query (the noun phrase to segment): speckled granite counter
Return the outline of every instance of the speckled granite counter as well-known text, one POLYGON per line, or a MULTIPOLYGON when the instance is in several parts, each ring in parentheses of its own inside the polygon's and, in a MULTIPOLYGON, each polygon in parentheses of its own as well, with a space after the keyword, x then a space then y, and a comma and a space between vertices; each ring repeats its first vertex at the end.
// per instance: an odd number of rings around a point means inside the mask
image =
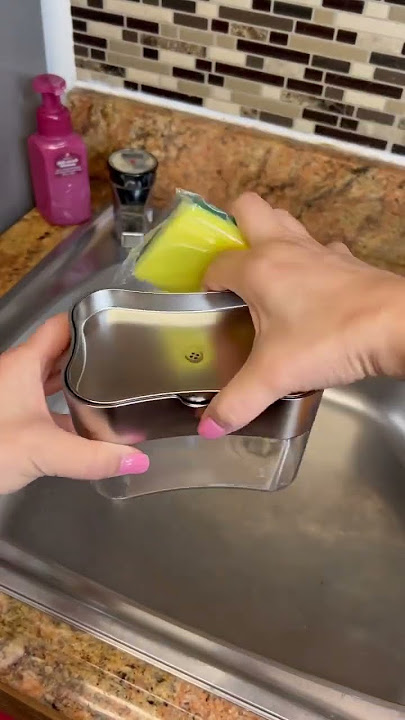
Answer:
MULTIPOLYGON (((405 172, 399 168, 373 165, 364 160, 336 154, 311 146, 295 146, 268 135, 118 98, 76 90, 69 98, 76 127, 88 144, 95 209, 109 201, 105 160, 110 152, 125 145, 144 146, 159 158, 160 168, 156 191, 158 203, 167 200, 175 187, 182 186, 202 193, 209 199, 223 206, 245 189, 256 190, 274 205, 286 208, 303 221, 315 237, 322 242, 344 240, 358 257, 405 275, 405 172)), ((248 720, 253 716, 228 703, 61 623, 8 597, 0 595, 0 709, 5 696, 16 697, 49 717, 64 716, 73 720, 89 720, 93 718, 181 718, 190 717, 248 720)), ((51 227, 33 210, 0 238, 0 294, 5 293, 72 230, 51 227)))

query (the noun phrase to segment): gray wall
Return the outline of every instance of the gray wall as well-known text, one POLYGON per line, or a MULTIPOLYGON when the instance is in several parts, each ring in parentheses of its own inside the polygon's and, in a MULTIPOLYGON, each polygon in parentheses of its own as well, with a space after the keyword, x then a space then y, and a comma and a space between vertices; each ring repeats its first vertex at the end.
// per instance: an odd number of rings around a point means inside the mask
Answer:
POLYGON ((33 205, 27 157, 27 137, 35 128, 35 110, 38 101, 31 88, 31 80, 35 75, 46 71, 40 0, 0 0, 0 202, 0 233, 14 222, 33 205))

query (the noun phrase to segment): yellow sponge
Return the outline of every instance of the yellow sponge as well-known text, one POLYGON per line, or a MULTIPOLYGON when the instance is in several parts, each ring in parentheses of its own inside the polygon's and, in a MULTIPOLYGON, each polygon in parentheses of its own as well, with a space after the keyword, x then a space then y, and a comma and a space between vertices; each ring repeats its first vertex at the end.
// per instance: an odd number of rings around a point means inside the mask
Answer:
POLYGON ((173 292, 197 292, 201 290, 204 276, 209 265, 218 254, 226 250, 246 249, 247 245, 234 221, 230 216, 205 202, 196 194, 179 191, 180 202, 160 228, 155 232, 135 264, 134 275, 138 280, 145 281, 162 291, 173 292))

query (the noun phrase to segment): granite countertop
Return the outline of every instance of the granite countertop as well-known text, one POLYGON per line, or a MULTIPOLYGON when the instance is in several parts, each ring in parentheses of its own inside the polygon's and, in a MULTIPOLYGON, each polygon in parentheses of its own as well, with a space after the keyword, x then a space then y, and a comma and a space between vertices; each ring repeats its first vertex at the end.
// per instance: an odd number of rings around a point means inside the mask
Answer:
MULTIPOLYGON (((286 208, 302 220, 317 239, 324 242, 342 238, 359 258, 405 275, 405 174, 403 169, 387 165, 375 165, 362 159, 332 153, 314 146, 295 146, 269 135, 130 101, 89 92, 75 91, 70 99, 75 125, 85 138, 89 151, 94 208, 98 209, 110 200, 104 160, 117 147, 142 145, 156 154, 161 166, 156 192, 160 202, 168 197, 173 188, 180 185, 198 191, 221 206, 244 189, 255 189, 274 205, 286 208)), ((89 720, 93 718, 146 718, 178 719, 187 717, 253 720, 254 716, 189 684, 4 595, 0 595, 0 709, 4 694, 17 697, 49 717, 63 716, 75 720, 89 720)), ((0 237, 0 295, 6 292, 73 229, 50 227, 34 209, 0 237)))

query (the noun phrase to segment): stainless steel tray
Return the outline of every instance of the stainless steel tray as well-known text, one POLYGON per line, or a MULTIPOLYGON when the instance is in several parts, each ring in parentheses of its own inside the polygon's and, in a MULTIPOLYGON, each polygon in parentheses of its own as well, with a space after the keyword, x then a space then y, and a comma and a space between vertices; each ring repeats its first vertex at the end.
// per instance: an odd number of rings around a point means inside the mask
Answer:
MULTIPOLYGON (((210 400, 239 370, 249 355, 255 335, 249 311, 241 299, 229 293, 167 294, 114 289, 107 289, 92 293, 75 305, 71 314, 73 343, 65 375, 66 396, 77 431, 85 437, 129 444, 144 443, 145 451, 154 455, 148 479, 126 478, 124 484, 115 478, 107 484, 109 496, 119 498, 183 487, 231 486, 273 490, 286 486, 294 479, 320 402, 321 392, 299 393, 287 396, 270 406, 255 420, 236 434, 244 438, 232 437, 209 443, 197 437, 197 426, 202 410, 210 400), (191 466, 198 462, 200 473, 191 472, 191 466)), ((105 491, 106 483, 96 485, 105 491)))

